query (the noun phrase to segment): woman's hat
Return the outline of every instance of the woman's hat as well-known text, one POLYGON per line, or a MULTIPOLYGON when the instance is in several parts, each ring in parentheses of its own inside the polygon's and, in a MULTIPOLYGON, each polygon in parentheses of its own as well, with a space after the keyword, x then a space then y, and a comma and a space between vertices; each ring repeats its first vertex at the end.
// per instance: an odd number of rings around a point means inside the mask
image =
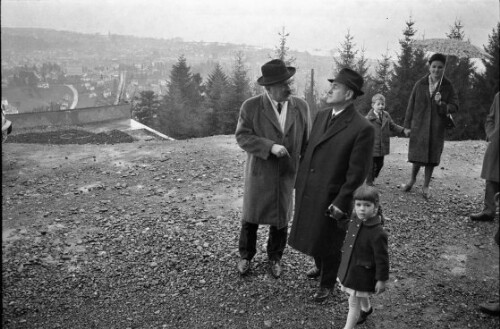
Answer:
POLYGON ((348 68, 342 68, 335 78, 327 80, 330 82, 337 82, 346 85, 349 89, 353 90, 354 94, 357 96, 363 95, 365 93, 361 89, 363 85, 364 81, 362 76, 358 73, 348 68))
POLYGON ((261 68, 262 76, 258 78, 257 83, 262 86, 265 86, 275 84, 287 80, 294 75, 296 71, 296 67, 287 67, 283 61, 279 59, 274 59, 264 64, 261 68))

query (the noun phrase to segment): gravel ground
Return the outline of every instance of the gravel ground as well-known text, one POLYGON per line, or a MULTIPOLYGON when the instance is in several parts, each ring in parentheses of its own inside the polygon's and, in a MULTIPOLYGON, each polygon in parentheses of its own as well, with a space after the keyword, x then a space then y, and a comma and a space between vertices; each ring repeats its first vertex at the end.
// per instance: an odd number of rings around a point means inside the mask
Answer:
MULTIPOLYGON (((324 303, 317 305, 310 300, 318 281, 306 278, 305 272, 313 262, 309 258, 287 247, 283 261, 284 275, 277 281, 269 275, 264 251, 267 228, 259 230, 259 248, 250 275, 242 278, 235 271, 245 155, 237 146, 233 136, 220 136, 182 141, 143 140, 121 143, 114 139, 98 139, 100 145, 53 145, 65 136, 76 144, 80 133, 50 133, 51 144, 14 143, 16 136, 10 136, 2 151, 2 275, 3 301, 2 324, 4 328, 323 328, 342 328, 347 314, 347 297, 339 291, 324 303)), ((498 249, 492 239, 499 222, 475 223, 468 220, 468 214, 480 209, 484 184, 479 175, 486 143, 479 141, 452 142, 446 144, 442 164, 436 170, 432 184, 432 198, 426 202, 419 193, 421 178, 410 193, 402 193, 399 186, 409 175, 409 165, 406 161, 407 138, 392 140, 392 151, 376 185, 380 189, 389 237, 391 268, 388 292, 373 298, 374 314, 359 328, 499 328, 499 318, 478 313, 477 304, 490 299, 498 300, 498 249)), ((30 135, 31 140, 45 140, 43 135, 30 135)))

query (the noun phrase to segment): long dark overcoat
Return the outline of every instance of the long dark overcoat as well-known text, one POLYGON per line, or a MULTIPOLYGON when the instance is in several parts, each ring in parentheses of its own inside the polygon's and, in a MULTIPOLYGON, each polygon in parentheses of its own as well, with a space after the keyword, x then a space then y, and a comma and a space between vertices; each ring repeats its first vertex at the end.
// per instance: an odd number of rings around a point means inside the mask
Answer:
POLYGON ((386 155, 390 153, 390 138, 393 134, 395 135, 402 134, 405 129, 401 126, 397 125, 392 119, 390 115, 387 111, 382 111, 382 120, 379 119, 372 108, 365 117, 371 122, 375 129, 374 148, 373 157, 381 157, 386 155))
POLYGON ((499 109, 500 106, 499 101, 499 93, 497 92, 486 119, 485 128, 486 135, 489 142, 484 156, 481 174, 481 178, 491 181, 499 182, 499 116, 500 118, 499 109))
POLYGON ((408 161, 428 165, 439 165, 444 145, 445 133, 445 122, 443 116, 447 113, 454 113, 458 111, 458 97, 450 81, 444 77, 443 78, 440 90, 442 100, 445 104, 438 106, 436 102, 432 100, 429 90, 429 74, 417 81, 410 96, 404 122, 404 127, 411 130, 409 141, 408 161))
POLYGON ((344 286, 358 291, 369 292, 375 292, 376 281, 387 281, 389 277, 388 237, 381 224, 380 216, 376 216, 363 223, 358 217, 353 214, 349 226, 342 249, 342 258, 338 273, 338 277, 340 281, 344 286))
POLYGON ((348 214, 352 207, 352 197, 354 190, 364 182, 371 164, 373 148, 374 128, 366 118, 357 112, 352 104, 342 112, 337 117, 334 124, 327 128, 330 110, 323 110, 317 114, 306 150, 300 164, 296 183, 295 212, 289 239, 290 246, 308 255, 323 257, 335 254, 335 250, 340 250, 345 230, 340 232, 334 220, 324 214, 331 203, 348 214))
POLYGON ((289 99, 284 132, 282 130, 269 98, 265 93, 246 100, 241 107, 235 135, 238 144, 247 154, 244 176, 243 212, 242 221, 258 224, 267 224, 281 228, 286 226, 291 218, 293 207, 293 190, 302 148, 306 145, 311 119, 308 105, 304 100, 294 97, 289 99), (290 156, 279 158, 270 153, 273 144, 279 144, 286 147, 290 156))

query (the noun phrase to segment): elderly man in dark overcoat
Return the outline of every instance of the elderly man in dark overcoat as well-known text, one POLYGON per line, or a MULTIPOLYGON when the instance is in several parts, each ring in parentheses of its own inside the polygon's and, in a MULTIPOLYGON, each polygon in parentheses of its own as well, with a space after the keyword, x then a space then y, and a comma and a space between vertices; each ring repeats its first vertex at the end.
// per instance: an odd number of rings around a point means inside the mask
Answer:
MULTIPOLYGON (((486 119, 485 126, 486 137, 489 142, 484 156, 481 177, 486 180, 484 203, 484 207, 482 212, 470 216, 473 221, 493 221, 499 205, 499 132, 500 110, 500 105, 499 92, 497 92, 486 119)), ((500 304, 497 297, 495 301, 490 301, 479 305, 479 309, 483 312, 492 315, 500 315, 500 304)), ((497 231, 494 238, 495 242, 499 245, 499 239, 500 229, 497 225, 497 231)))
POLYGON ((346 68, 340 71, 335 79, 329 79, 331 87, 327 95, 326 102, 333 107, 319 112, 314 122, 309 141, 300 165, 296 183, 295 212, 289 239, 290 246, 308 255, 313 256, 316 266, 306 274, 310 277, 320 277, 319 288, 314 295, 315 302, 322 302, 329 296, 335 284, 337 273, 341 258, 341 249, 346 231, 337 227, 336 221, 345 218, 352 210, 352 194, 366 179, 371 163, 374 140, 374 129, 370 122, 355 109, 352 101, 362 94, 363 79, 356 71, 346 68))
POLYGON ((493 221, 495 216, 496 208, 494 198, 495 194, 499 192, 499 122, 500 118, 499 111, 499 93, 497 92, 486 119, 485 126, 486 137, 489 142, 484 156, 481 177, 486 180, 485 187, 484 206, 482 212, 470 216, 471 220, 478 221, 493 221))
POLYGON ((262 76, 257 80, 258 84, 265 87, 264 93, 246 100, 241 107, 236 132, 237 143, 247 154, 245 169, 245 179, 242 220, 239 242, 240 259, 236 267, 242 276, 250 270, 250 262, 256 253, 257 233, 260 224, 270 225, 267 246, 267 253, 271 273, 276 279, 281 275, 282 269, 280 262, 287 243, 288 223, 292 216, 293 204, 293 190, 299 163, 299 158, 306 144, 311 124, 309 108, 305 101, 291 95, 292 76, 296 73, 295 67, 287 66, 282 60, 276 59, 268 62, 262 66, 262 76))

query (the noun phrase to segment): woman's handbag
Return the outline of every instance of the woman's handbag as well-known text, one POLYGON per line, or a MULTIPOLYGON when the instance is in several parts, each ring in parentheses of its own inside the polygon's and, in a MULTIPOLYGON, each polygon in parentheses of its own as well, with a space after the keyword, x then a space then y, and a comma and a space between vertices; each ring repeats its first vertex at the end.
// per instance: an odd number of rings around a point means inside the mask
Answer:
POLYGON ((453 118, 451 114, 446 114, 448 115, 444 116, 444 121, 446 129, 452 129, 456 127, 456 125, 453 118))

